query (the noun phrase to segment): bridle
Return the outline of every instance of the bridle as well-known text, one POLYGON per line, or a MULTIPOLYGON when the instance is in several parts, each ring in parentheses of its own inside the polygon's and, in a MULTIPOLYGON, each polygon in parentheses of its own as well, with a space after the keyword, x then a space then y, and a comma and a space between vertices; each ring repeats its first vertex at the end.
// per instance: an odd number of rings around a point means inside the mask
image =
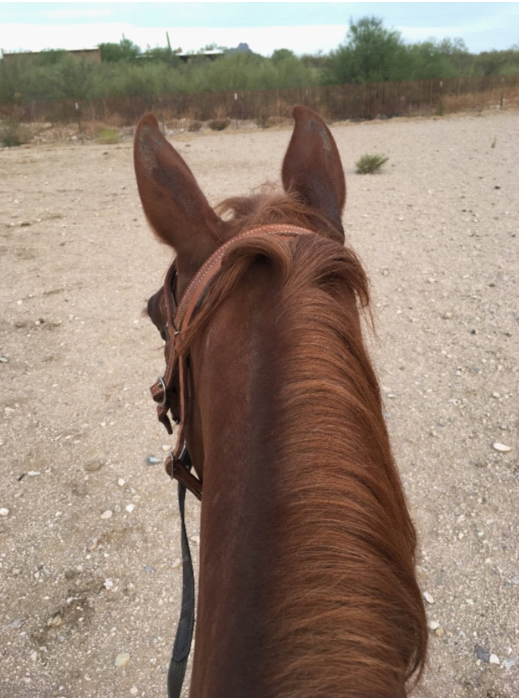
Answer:
POLYGON ((181 612, 168 673, 168 698, 179 698, 181 691, 191 645, 194 626, 195 591, 193 569, 184 516, 185 493, 187 489, 201 501, 202 495, 202 480, 191 472, 192 465, 185 438, 186 417, 188 413, 188 354, 182 345, 182 341, 193 317, 201 304, 206 291, 221 267, 224 256, 235 246, 246 238, 269 236, 291 239, 301 236, 317 235, 311 231, 297 226, 278 224, 271 224, 251 228, 222 244, 202 265, 189 284, 177 304, 175 292, 178 276, 175 260, 171 265, 164 280, 163 290, 166 313, 166 343, 165 348, 166 370, 151 387, 152 398, 157 404, 158 420, 163 423, 169 434, 173 433, 168 411, 178 427, 175 447, 167 456, 164 465, 169 476, 178 480, 178 494, 181 523, 181 539, 183 563, 183 582, 181 612), (178 407, 175 403, 175 392, 178 385, 178 407))
POLYGON ((225 242, 212 254, 200 268, 191 281, 177 304, 175 296, 175 288, 177 280, 177 270, 175 260, 171 265, 165 278, 163 289, 166 312, 167 334, 165 350, 166 368, 163 376, 159 377, 150 389, 153 399, 157 404, 158 420, 163 423, 169 434, 173 433, 168 411, 178 427, 176 446, 168 455, 165 461, 166 473, 180 482, 200 500, 202 496, 202 481, 190 472, 191 465, 185 440, 185 426, 188 404, 187 354, 183 351, 182 340, 199 305, 210 283, 221 268, 222 260, 228 251, 244 239, 253 237, 274 236, 282 238, 292 238, 302 235, 316 235, 312 231, 296 226, 277 224, 270 224, 249 229, 225 242), (179 414, 175 414, 174 395, 177 384, 178 388, 179 414))

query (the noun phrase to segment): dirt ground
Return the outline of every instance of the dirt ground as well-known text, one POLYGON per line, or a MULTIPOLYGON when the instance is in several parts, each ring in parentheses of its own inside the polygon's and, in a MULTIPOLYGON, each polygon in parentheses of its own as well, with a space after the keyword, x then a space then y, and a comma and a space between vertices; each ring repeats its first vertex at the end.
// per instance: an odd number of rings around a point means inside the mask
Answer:
MULTIPOLYGON (((142 213, 133 175, 132 144, 32 146, 0 151, 0 580, 0 698, 165 697, 165 677, 177 616, 181 578, 176 490, 156 460, 163 458, 170 439, 157 421, 148 390, 163 367, 161 339, 142 313, 146 298, 161 282, 171 255, 151 236, 142 213)), ((444 118, 333 125, 349 184, 345 223, 348 239, 364 261, 371 278, 377 333, 371 347, 381 378, 393 445, 420 537, 419 579, 426 598, 431 631, 429 664, 416 698, 519 698, 519 463, 518 459, 519 259, 519 113, 504 112, 444 118), (376 176, 355 175, 354 164, 364 152, 389 155, 384 171, 376 176)), ((172 140, 193 169, 210 202, 248 191, 268 178, 278 182, 280 164, 291 133, 288 128, 175 135, 172 140)), ((189 497, 188 517, 195 557, 198 545, 198 505, 189 497)))

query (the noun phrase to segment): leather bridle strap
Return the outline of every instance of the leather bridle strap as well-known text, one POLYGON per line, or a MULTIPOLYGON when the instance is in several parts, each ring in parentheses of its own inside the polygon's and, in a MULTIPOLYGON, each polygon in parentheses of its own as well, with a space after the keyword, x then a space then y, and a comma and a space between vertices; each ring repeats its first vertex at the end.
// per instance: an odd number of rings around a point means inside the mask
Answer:
MULTIPOLYGON (((166 341, 165 353, 166 357, 166 369, 163 376, 159 377, 150 389, 153 400, 158 403, 157 408, 157 413, 159 421, 164 425, 169 434, 173 432, 167 412, 172 410, 172 406, 169 399, 173 386, 178 360, 178 355, 176 349, 176 331, 174 319, 176 308, 173 290, 176 281, 177 273, 175 262, 172 263, 168 271, 163 285, 168 337, 166 341)), ((175 423, 179 421, 179 417, 173 416, 175 423)))
POLYGON ((182 572, 183 576, 181 610, 169 667, 167 682, 168 698, 180 698, 184 678, 191 646, 195 617, 195 588, 193 567, 185 523, 185 498, 186 488, 180 481, 178 487, 178 499, 181 524, 182 572))
POLYGON ((167 394, 172 390, 174 378, 178 371, 180 412, 173 420, 179 425, 176 447, 165 459, 165 467, 168 474, 181 482, 200 500, 202 495, 202 482, 185 467, 180 458, 185 446, 184 430, 188 404, 187 358, 182 349, 181 340, 209 284, 219 271, 225 254, 244 239, 265 236, 274 236, 292 238, 303 235, 316 235, 312 231, 296 226, 280 224, 272 224, 251 228, 223 243, 203 264, 188 285, 176 307, 173 292, 173 287, 176 280, 176 264, 172 264, 167 274, 164 284, 164 294, 169 338, 166 343, 166 370, 163 378, 159 378, 151 389, 153 398, 158 404, 158 417, 171 435, 172 429, 167 412, 172 410, 167 394))

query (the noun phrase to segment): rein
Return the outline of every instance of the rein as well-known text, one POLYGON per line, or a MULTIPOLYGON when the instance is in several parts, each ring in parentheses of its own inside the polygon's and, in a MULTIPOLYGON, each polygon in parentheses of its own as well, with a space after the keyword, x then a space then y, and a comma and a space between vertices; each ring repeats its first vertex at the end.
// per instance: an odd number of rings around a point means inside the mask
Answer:
POLYGON ((301 235, 316 235, 311 231, 297 226, 278 224, 272 224, 252 228, 232 238, 217 249, 200 268, 187 287, 177 305, 174 292, 177 279, 176 263, 172 263, 166 275, 163 288, 166 309, 167 337, 165 348, 166 370, 151 387, 152 398, 157 404, 158 419, 165 427, 169 434, 173 433, 168 412, 178 428, 175 447, 167 456, 164 463, 167 474, 178 481, 178 495, 181 524, 181 541, 183 564, 183 581, 181 611, 168 673, 168 698, 179 698, 187 665, 194 627, 195 593, 193 567, 185 524, 184 505, 186 488, 201 501, 202 495, 202 480, 191 472, 192 465, 187 448, 184 432, 188 405, 187 354, 182 351, 182 336, 199 306, 210 283, 219 271, 225 254, 243 239, 256 237, 269 236, 292 239, 301 235), (175 411, 175 398, 177 384, 179 415, 175 411))

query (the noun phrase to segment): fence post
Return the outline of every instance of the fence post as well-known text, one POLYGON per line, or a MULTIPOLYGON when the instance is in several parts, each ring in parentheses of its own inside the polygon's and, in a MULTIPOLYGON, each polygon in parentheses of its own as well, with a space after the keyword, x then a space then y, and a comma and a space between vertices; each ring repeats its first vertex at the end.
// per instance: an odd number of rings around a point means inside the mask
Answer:
POLYGON ((78 102, 75 102, 75 107, 78 126, 80 138, 82 145, 84 142, 82 129, 81 118, 81 113, 80 111, 78 102))

